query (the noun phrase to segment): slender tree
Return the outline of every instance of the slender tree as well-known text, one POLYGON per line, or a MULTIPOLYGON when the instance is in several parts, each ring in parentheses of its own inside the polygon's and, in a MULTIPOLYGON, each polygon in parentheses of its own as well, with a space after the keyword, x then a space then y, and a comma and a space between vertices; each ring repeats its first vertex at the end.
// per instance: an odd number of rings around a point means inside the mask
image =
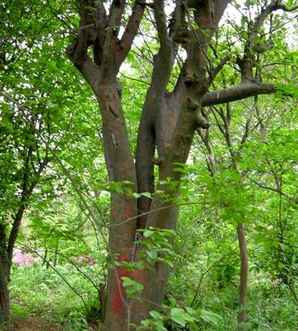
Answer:
MULTIPOLYGON (((0 175, 0 329, 9 324, 9 286, 13 254, 22 223, 27 211, 37 199, 44 202, 48 197, 54 175, 45 172, 57 146, 61 150, 66 142, 65 134, 69 120, 65 121, 61 113, 67 113, 70 99, 67 94, 71 89, 71 73, 67 82, 67 88, 63 87, 64 80, 57 80, 57 54, 64 52, 63 48, 51 47, 51 43, 56 37, 48 32, 59 29, 60 25, 54 20, 49 20, 49 9, 44 10, 44 4, 39 1, 34 2, 30 1, 1 2, 0 19, 2 23, 0 29, 0 175), (63 98, 60 93, 55 93, 55 86, 59 91, 64 90, 63 98), (61 96, 63 100, 63 112, 60 113, 61 105, 61 96), (42 11, 43 15, 34 15, 42 11), (41 189, 37 192, 37 187, 41 189)), ((59 69, 59 74, 66 73, 65 66, 70 69, 62 60, 59 69)))
POLYGON ((47 166, 49 159, 49 139, 44 143, 39 140, 43 134, 46 138, 48 127, 44 127, 42 118, 22 106, 2 92, 1 94, 9 101, 12 108, 5 109, 4 106, 1 111, 2 121, 0 126, 1 138, 1 194, 0 235, 0 325, 5 324, 9 324, 9 309, 10 305, 8 285, 10 278, 12 264, 13 252, 22 221, 35 187, 40 182, 41 176, 47 166))

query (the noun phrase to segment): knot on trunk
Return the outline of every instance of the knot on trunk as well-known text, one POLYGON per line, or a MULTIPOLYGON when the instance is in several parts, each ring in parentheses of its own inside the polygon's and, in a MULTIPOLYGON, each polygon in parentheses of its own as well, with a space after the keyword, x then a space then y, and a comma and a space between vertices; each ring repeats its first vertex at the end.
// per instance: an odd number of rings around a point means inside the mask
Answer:
POLYGON ((210 125, 209 124, 206 114, 203 112, 202 107, 200 102, 194 99, 189 97, 187 100, 187 106, 189 110, 195 113, 195 123, 197 128, 208 129, 210 125))

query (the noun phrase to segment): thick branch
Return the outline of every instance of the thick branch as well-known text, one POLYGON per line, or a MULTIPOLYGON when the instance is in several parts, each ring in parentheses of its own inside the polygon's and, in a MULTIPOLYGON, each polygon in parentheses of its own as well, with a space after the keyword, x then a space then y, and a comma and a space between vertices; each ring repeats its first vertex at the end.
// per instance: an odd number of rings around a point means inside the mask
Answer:
MULTIPOLYGON (((154 56, 154 61, 151 85, 147 93, 142 113, 139 130, 136 154, 136 165, 138 188, 138 192, 148 192, 152 193, 154 189, 154 156, 155 146, 161 141, 165 141, 160 137, 164 134, 164 130, 170 127, 170 122, 167 122, 167 127, 165 128, 163 119, 165 115, 165 103, 166 87, 169 81, 172 68, 175 50, 172 42, 169 37, 167 30, 166 18, 164 11, 164 1, 154 1, 154 13, 160 41, 160 48, 158 54, 154 56)), ((151 200, 145 197, 141 197, 138 202, 139 214, 143 214, 150 210, 151 200)), ((141 228, 145 226, 147 219, 147 215, 139 217, 138 224, 141 228)), ((158 145, 159 155, 161 150, 158 145)))
POLYGON ((126 1, 124 0, 113 0, 110 9, 109 21, 108 26, 112 28, 115 36, 117 36, 120 28, 121 22, 122 17, 124 12, 126 1))
POLYGON ((108 24, 105 28, 105 36, 103 45, 102 50, 103 54, 102 55, 102 61, 105 72, 104 75, 116 75, 119 68, 116 66, 115 68, 116 62, 116 47, 118 40, 118 34, 120 29, 121 21, 124 12, 126 1, 122 0, 114 0, 110 7, 110 12, 108 24))
POLYGON ((98 5, 97 11, 95 10, 96 6, 94 0, 90 0, 86 1, 80 0, 80 26, 77 37, 71 45, 67 48, 66 53, 70 59, 82 74, 85 79, 93 88, 96 81, 96 76, 100 73, 96 65, 87 54, 88 47, 95 42, 96 38, 97 30, 101 31, 103 22, 105 19, 105 11, 102 6, 98 5))
POLYGON ((136 0, 133 7, 131 16, 130 17, 127 24, 122 38, 120 42, 120 46, 121 50, 118 60, 118 65, 120 65, 125 59, 127 55, 131 48, 134 39, 138 31, 140 23, 142 19, 144 13, 145 7, 145 3, 142 2, 138 0, 136 0))
POLYGON ((166 16, 164 10, 164 1, 162 0, 155 0, 154 3, 154 14, 157 27, 158 34, 161 46, 162 47, 168 43, 169 41, 169 37, 167 29, 167 23, 166 16))
POLYGON ((85 79, 90 85, 94 90, 97 80, 100 76, 100 71, 98 67, 91 59, 87 54, 87 46, 84 45, 85 41, 80 37, 76 40, 67 49, 67 54, 69 58, 81 73, 85 79))
POLYGON ((210 82, 207 78, 207 53, 209 44, 212 37, 218 26, 220 20, 230 0, 221 1, 217 0, 213 1, 209 0, 204 1, 198 1, 195 6, 195 19, 200 29, 195 30, 191 29, 192 32, 186 46, 187 54, 187 58, 182 69, 178 80, 177 81, 175 89, 176 93, 178 94, 184 89, 185 85, 193 90, 197 96, 201 95, 205 93, 210 82))
POLYGON ((206 93, 202 99, 202 106, 210 106, 230 102, 240 100, 245 98, 262 94, 271 94, 276 92, 276 87, 271 84, 260 84, 252 82, 246 82, 248 83, 243 83, 237 86, 221 90, 206 93))

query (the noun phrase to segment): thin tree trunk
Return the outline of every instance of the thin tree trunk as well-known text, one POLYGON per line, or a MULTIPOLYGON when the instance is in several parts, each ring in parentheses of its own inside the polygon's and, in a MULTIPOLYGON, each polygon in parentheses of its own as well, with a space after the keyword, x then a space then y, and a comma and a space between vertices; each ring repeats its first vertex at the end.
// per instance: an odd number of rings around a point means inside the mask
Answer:
POLYGON ((9 269, 8 264, 3 261, 3 257, 1 255, 0 258, 0 330, 4 329, 9 326, 10 308, 9 291, 8 287, 9 273, 9 269))
MULTIPOLYGON (((0 224, 0 325, 4 331, 6 327, 9 328, 10 309, 10 305, 9 290, 8 286, 10 279, 10 274, 12 262, 14 248, 17 237, 25 209, 25 202, 29 194, 31 194, 34 186, 32 186, 27 192, 27 172, 24 176, 23 190, 22 194, 21 203, 16 213, 9 236, 7 238, 5 231, 5 226, 2 224, 0 224)), ((27 171, 26 165, 24 170, 27 171)))
POLYGON ((56 266, 58 261, 58 257, 59 245, 59 241, 58 241, 55 248, 54 257, 53 265, 56 266))
POLYGON ((243 224, 239 224, 237 228, 238 239, 240 252, 240 283, 239 294, 240 308, 238 316, 238 326, 240 330, 242 327, 243 322, 247 321, 246 304, 247 293, 248 281, 248 257, 247 244, 245 236, 245 231, 244 226, 243 224))

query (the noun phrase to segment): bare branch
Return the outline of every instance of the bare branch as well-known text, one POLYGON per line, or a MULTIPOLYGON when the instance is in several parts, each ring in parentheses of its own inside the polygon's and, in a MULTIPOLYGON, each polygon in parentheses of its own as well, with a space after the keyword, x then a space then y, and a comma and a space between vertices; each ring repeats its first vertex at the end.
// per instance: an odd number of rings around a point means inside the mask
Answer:
POLYGON ((167 25, 166 16, 164 10, 164 1, 162 0, 155 0, 154 3, 154 15, 157 27, 158 34, 161 45, 161 47, 168 44, 169 40, 169 37, 167 29, 167 25))
POLYGON ((202 99, 202 106, 210 106, 230 102, 240 100, 245 98, 262 94, 271 94, 276 92, 276 87, 271 84, 266 84, 254 82, 246 82, 236 86, 221 90, 206 93, 202 99))
POLYGON ((292 197, 287 194, 279 188, 275 188, 262 183, 256 181, 251 179, 251 183, 252 182, 259 187, 265 190, 277 193, 283 196, 291 202, 295 204, 298 204, 298 200, 297 197, 292 197))
POLYGON ((126 26, 124 33, 120 42, 120 47, 122 51, 121 52, 118 61, 119 65, 123 62, 131 48, 134 39, 137 33, 144 13, 145 7, 145 3, 139 0, 136 0, 133 7, 131 16, 130 17, 126 26))

